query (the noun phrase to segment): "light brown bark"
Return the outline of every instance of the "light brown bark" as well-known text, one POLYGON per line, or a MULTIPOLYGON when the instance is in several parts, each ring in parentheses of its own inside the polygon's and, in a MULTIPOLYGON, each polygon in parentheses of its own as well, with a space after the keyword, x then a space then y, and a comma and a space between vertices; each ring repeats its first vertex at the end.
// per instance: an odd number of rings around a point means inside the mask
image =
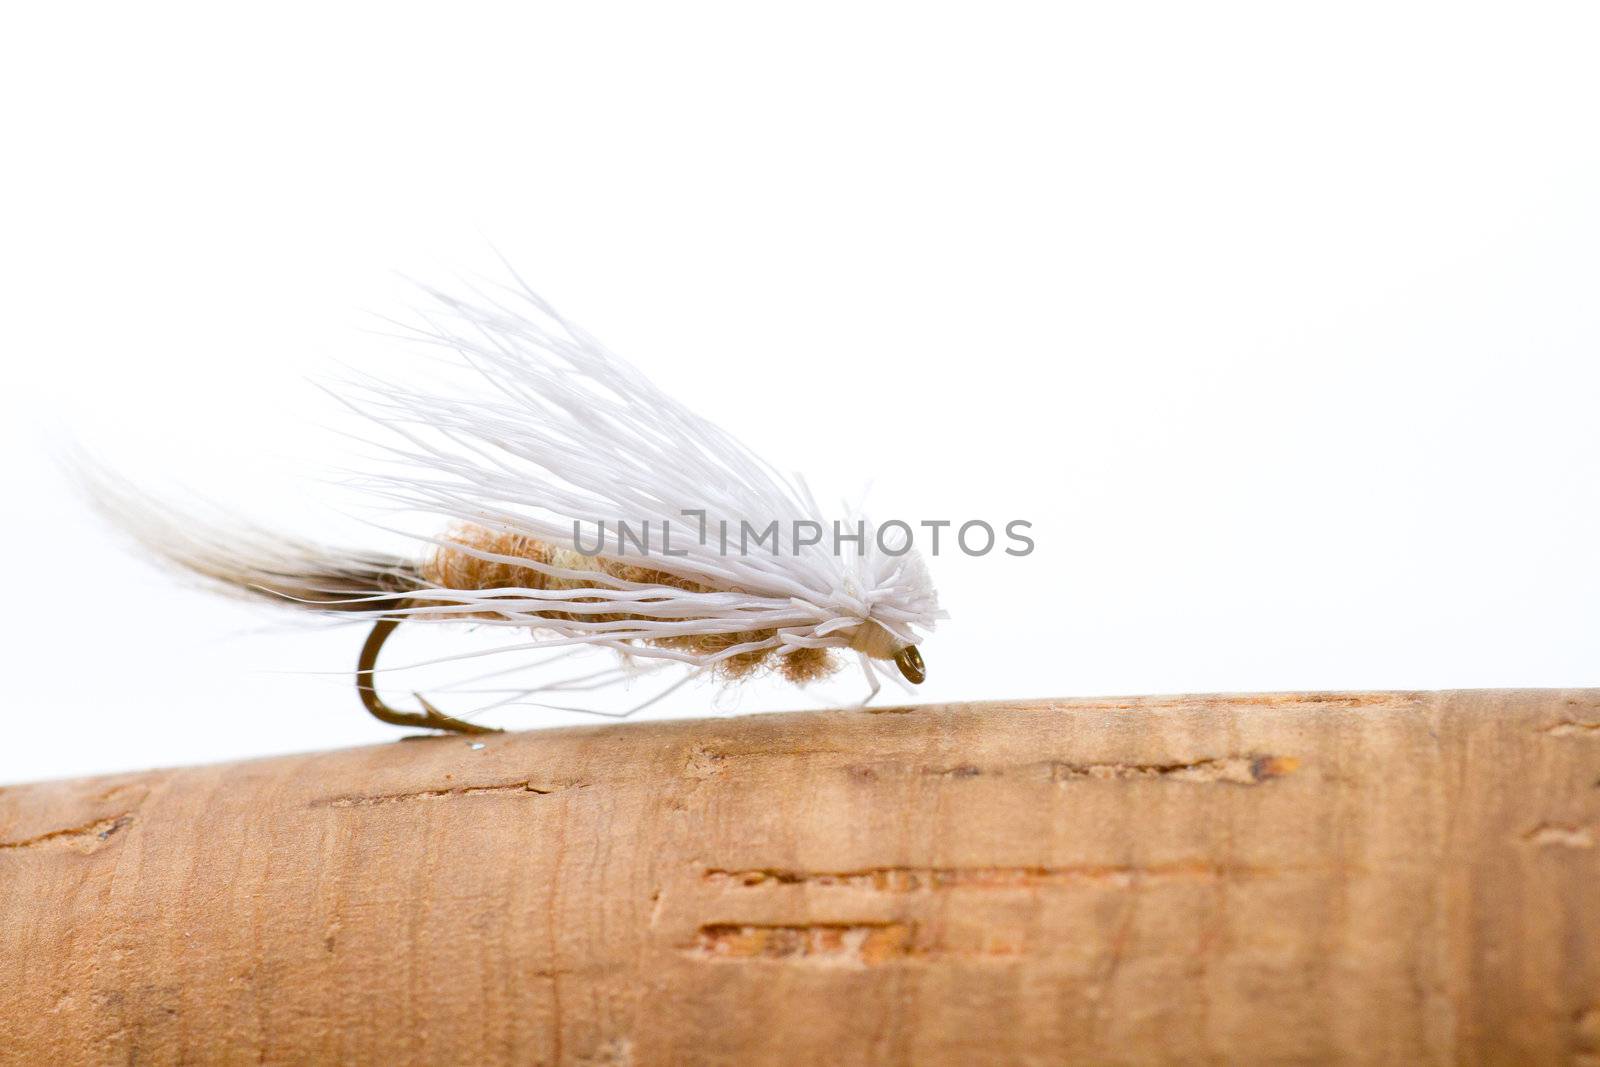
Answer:
POLYGON ((0 1057, 8 1062, 273 1062, 637 1064, 1198 1062, 1600 1062, 1600 690, 1071 700, 760 716, 435 739, 243 763, 0 790, 0 1057))

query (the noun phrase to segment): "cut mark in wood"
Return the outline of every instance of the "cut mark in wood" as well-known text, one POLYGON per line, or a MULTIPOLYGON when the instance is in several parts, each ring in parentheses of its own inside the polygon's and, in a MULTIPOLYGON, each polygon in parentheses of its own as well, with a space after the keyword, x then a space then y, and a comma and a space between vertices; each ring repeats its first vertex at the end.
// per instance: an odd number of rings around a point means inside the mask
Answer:
POLYGON ((1015 778, 1054 782, 1158 780, 1187 783, 1253 786, 1294 774, 1303 762, 1296 756, 1245 754, 1222 757, 1152 763, 1045 761, 1021 764, 987 766, 969 762, 950 766, 923 766, 894 762, 849 765, 843 769, 851 778, 863 782, 917 775, 956 780, 991 778, 1015 778))
POLYGON ((1540 732, 1556 737, 1592 737, 1600 740, 1600 722, 1578 721, 1574 720, 1561 722, 1545 728, 1540 732))
POLYGON ((893 893, 966 889, 984 890, 1031 889, 1071 885, 1105 883, 1122 886, 1153 879, 1214 881, 1269 877, 1283 872, 1279 868, 1225 865, 1198 860, 1159 864, 1129 865, 933 867, 887 866, 835 872, 816 872, 777 868, 760 868, 735 870, 711 868, 702 873, 707 884, 739 888, 786 885, 854 888, 893 893))
POLYGON ((1074 700, 1060 705, 1066 711, 1180 709, 1219 704, 1238 706, 1274 707, 1300 705, 1313 705, 1346 708, 1378 707, 1413 702, 1422 694, 1404 691, 1362 693, 1315 693, 1220 694, 1211 696, 1120 698, 1101 700, 1074 700))
POLYGON ((726 756, 722 753, 703 746, 697 746, 690 751, 685 760, 683 773, 684 777, 698 781, 705 781, 721 773, 721 765, 726 756))
POLYGON ((915 952, 911 924, 892 922, 826 922, 788 925, 717 923, 700 926, 695 944, 688 949, 688 954, 699 959, 733 961, 756 959, 796 961, 829 965, 872 966, 912 956, 915 952))
POLYGON ((334 797, 319 801, 312 805, 339 808, 367 807, 416 801, 427 801, 479 796, 543 796, 552 794, 573 786, 550 787, 537 785, 530 781, 476 786, 463 786, 385 794, 355 794, 334 797))
POLYGON ((73 851, 83 854, 90 854, 102 848, 108 840, 134 820, 131 812, 98 820, 78 826, 52 831, 21 840, 0 842, 0 851, 73 851))
POLYGON ((1404 691, 1388 692, 1350 693, 1299 693, 1226 695, 1218 698, 1219 701, 1234 705, 1276 706, 1298 704, 1310 704, 1349 708, 1356 708, 1384 706, 1415 699, 1417 694, 1404 691))
POLYGON ((1183 762, 1142 764, 1108 763, 1079 764, 1060 762, 1051 763, 1051 781, 1100 780, 1134 780, 1157 779, 1181 782, 1253 785, 1289 775, 1300 767, 1300 759, 1290 756, 1247 755, 1183 762))
MULTIPOLYGON (((923 769, 925 774, 934 777, 961 779, 981 777, 985 774, 984 768, 971 764, 962 764, 950 767, 931 767, 923 769)), ((988 772, 992 774, 1004 774, 1003 769, 988 772)))
POLYGON ((1595 846, 1594 834, 1586 827, 1556 824, 1543 824, 1524 834, 1524 840, 1543 847, 1559 847, 1577 849, 1589 849, 1595 846))

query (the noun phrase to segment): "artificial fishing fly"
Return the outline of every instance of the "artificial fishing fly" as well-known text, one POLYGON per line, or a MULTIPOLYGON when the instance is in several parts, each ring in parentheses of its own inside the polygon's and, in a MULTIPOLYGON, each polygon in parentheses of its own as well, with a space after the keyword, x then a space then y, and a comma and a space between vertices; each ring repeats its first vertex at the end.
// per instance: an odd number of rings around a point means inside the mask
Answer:
POLYGON ((490 387, 474 395, 448 396, 369 381, 339 397, 388 432, 399 473, 369 473, 360 481, 374 495, 438 518, 416 558, 336 550, 259 531, 179 519, 113 479, 90 472, 96 501, 149 551, 215 585, 327 616, 374 622, 358 659, 356 682, 365 709, 385 723, 477 734, 490 728, 446 714, 418 693, 421 712, 396 711, 377 694, 378 651, 400 622, 465 622, 526 629, 531 637, 516 650, 604 647, 625 658, 687 664, 688 678, 706 674, 734 682, 768 670, 801 685, 831 674, 854 652, 875 695, 890 662, 913 685, 926 677, 918 641, 943 616, 924 563, 914 548, 856 516, 849 550, 801 531, 838 529, 822 513, 802 479, 781 475, 722 429, 677 402, 521 285, 467 301, 429 290, 437 310, 415 337, 446 349, 490 387), (671 549, 650 553, 648 543, 624 544, 622 526, 675 532, 671 549), (756 551, 734 550, 707 530, 758 529, 767 540, 756 551), (617 523, 617 542, 580 550, 580 528, 603 529, 617 523), (681 537, 697 524, 701 537, 681 537))

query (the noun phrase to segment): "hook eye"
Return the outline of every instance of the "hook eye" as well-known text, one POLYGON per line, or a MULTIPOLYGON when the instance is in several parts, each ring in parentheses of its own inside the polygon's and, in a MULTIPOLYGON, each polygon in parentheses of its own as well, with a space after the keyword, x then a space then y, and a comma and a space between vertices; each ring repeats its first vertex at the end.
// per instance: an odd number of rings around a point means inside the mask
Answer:
POLYGON ((905 678, 913 684, 921 684, 926 678, 925 664, 916 646, 908 645, 899 650, 894 657, 894 661, 905 678))

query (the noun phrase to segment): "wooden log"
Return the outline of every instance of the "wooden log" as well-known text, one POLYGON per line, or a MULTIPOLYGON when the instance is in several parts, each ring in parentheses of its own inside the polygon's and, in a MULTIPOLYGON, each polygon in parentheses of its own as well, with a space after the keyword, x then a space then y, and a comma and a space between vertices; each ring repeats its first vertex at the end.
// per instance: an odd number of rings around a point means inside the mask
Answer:
POLYGON ((1600 691, 1516 691, 1067 700, 771 715, 419 740, 346 751, 4 789, 0 797, 0 1054, 6 1062, 249 1062, 641 1064, 1197 1062, 1600 1062, 1600 691))

